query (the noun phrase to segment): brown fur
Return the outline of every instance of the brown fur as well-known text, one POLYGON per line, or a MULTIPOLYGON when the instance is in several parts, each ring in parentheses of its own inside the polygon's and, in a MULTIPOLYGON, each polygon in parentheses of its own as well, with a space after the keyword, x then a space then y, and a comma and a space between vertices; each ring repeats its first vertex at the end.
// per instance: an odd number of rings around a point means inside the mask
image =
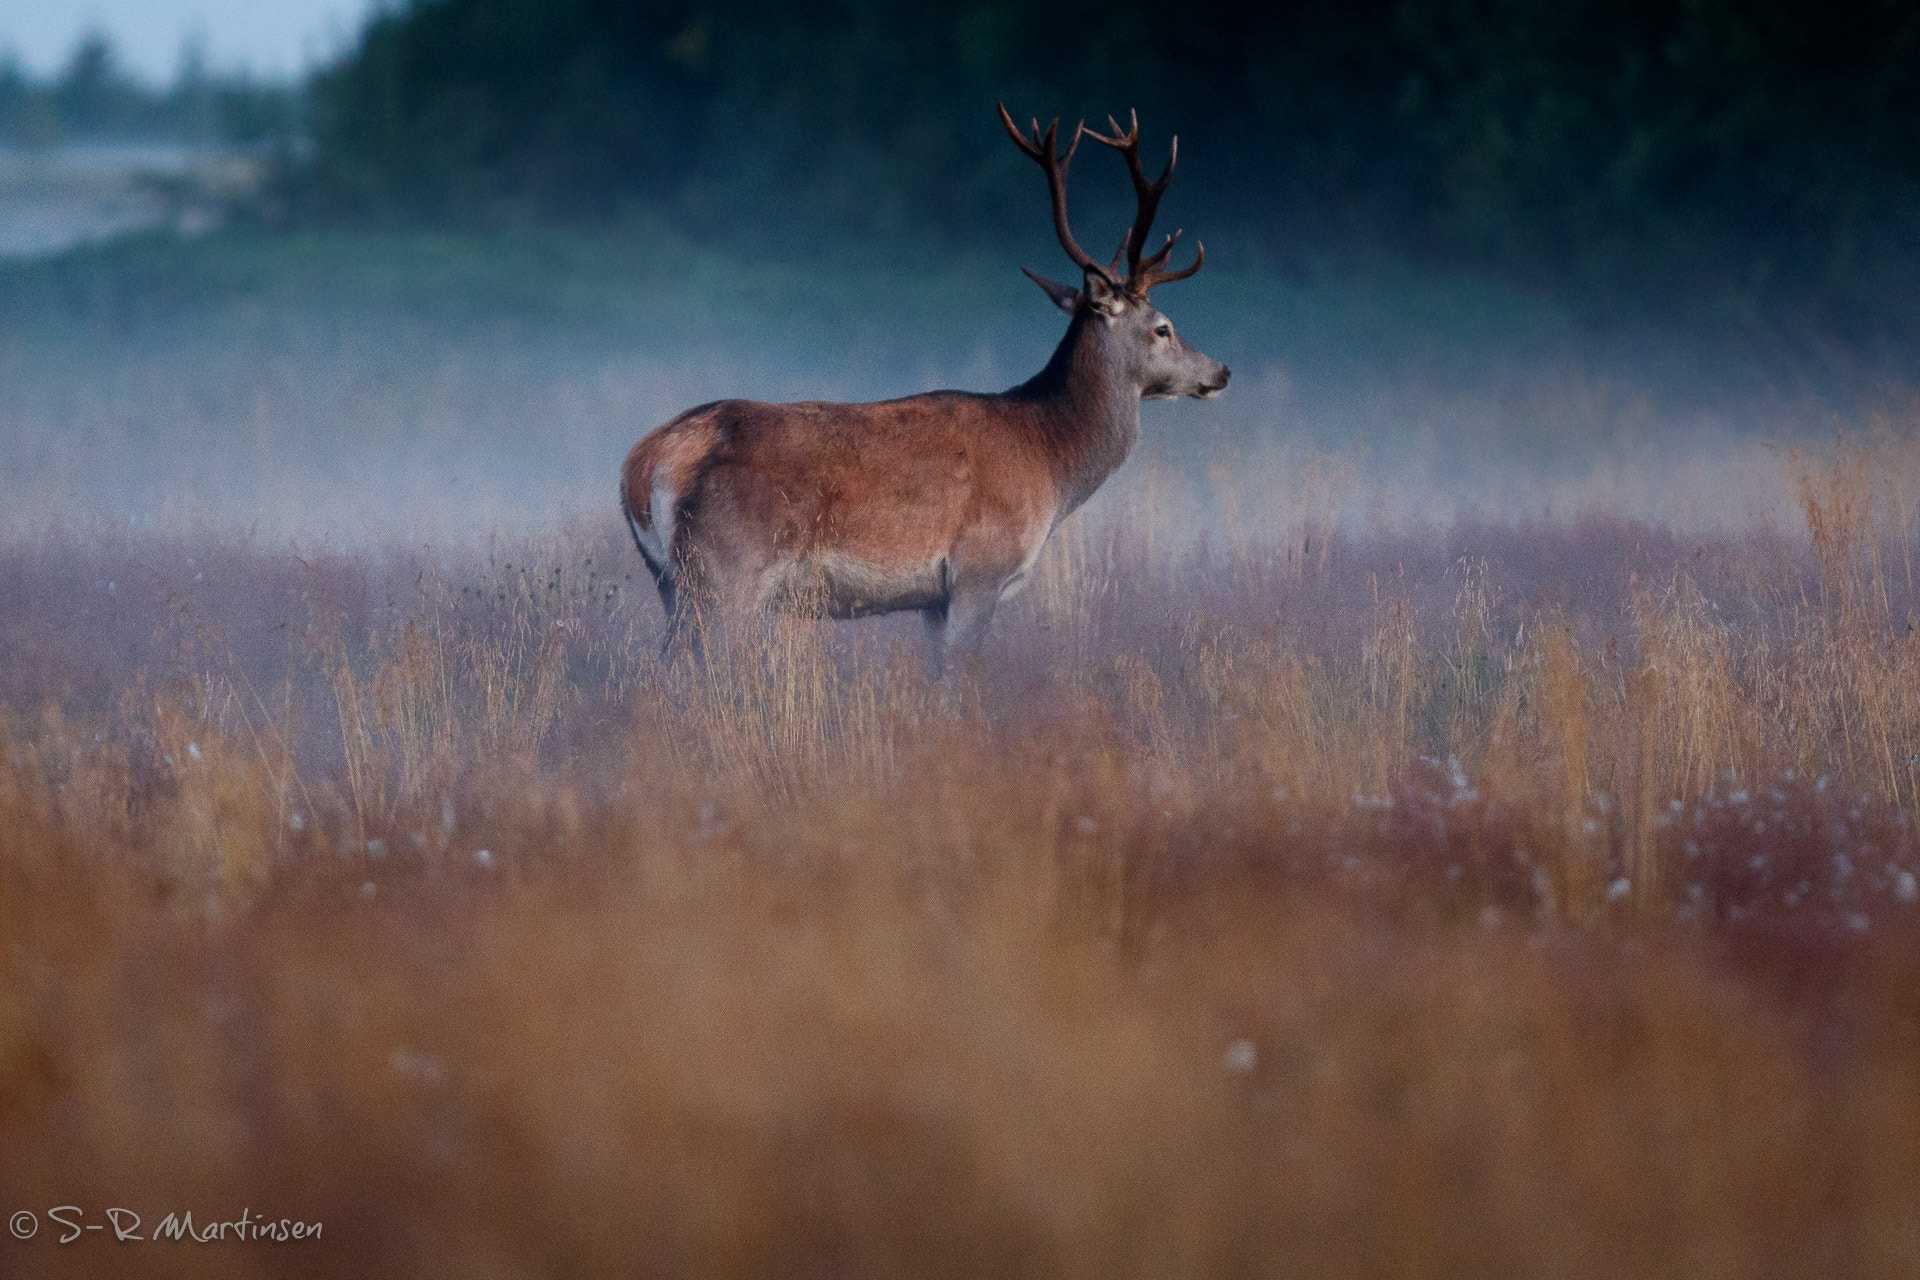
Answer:
POLYGON ((671 621, 669 646, 689 616, 735 618, 772 609, 819 609, 838 618, 901 610, 922 610, 952 651, 977 645, 998 602, 1018 588, 1052 530, 1121 464, 1137 439, 1141 398, 1210 397, 1226 386, 1228 370, 1185 343, 1147 299, 1150 285, 1194 273, 1160 271, 1173 244, 1143 260, 1139 251, 1172 168, 1156 183, 1147 183, 1137 158, 1137 133, 1093 136, 1126 154, 1141 208, 1125 247, 1131 271, 1124 283, 1078 250, 1064 224, 1064 165, 1054 155, 1054 131, 1025 143, 1002 109, 1008 133, 1046 169, 1062 246, 1085 268, 1080 290, 1033 277, 1073 321, 1045 369, 1027 382, 999 395, 941 391, 867 404, 719 401, 690 410, 649 434, 630 451, 622 470, 621 497, 634 539, 654 576, 671 621))
POLYGON ((998 601, 1017 589, 1050 532, 1122 463, 1138 436, 1141 396, 1212 395, 1225 385, 1227 370, 1185 344, 1147 302, 1101 291, 1089 276, 1093 297, 1071 297, 1074 319, 1049 365, 1028 382, 999 395, 941 391, 870 404, 715 402, 684 413, 638 442, 622 467, 622 498, 635 538, 654 575, 677 636, 686 611, 725 618, 799 606, 840 617, 918 609, 945 631, 948 649, 977 644, 998 601))
POLYGON ((825 592, 827 609, 838 615, 935 606, 961 578, 1005 582, 1032 555, 1048 533, 1061 496, 1044 438, 1031 411, 1017 412, 1000 397, 938 392, 875 404, 719 402, 684 414, 643 439, 629 454, 623 472, 627 508, 642 529, 652 530, 652 494, 657 485, 674 493, 673 558, 698 554, 701 574, 715 582, 716 599, 724 610, 776 607, 799 592, 825 592))

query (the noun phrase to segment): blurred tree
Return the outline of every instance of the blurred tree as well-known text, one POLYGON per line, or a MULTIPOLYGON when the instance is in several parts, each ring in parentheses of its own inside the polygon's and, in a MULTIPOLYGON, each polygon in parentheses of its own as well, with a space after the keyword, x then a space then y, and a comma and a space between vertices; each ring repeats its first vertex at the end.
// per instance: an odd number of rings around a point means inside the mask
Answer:
POLYGON ((146 103, 139 89, 119 65, 108 36, 98 31, 85 34, 75 47, 54 88, 54 106, 65 129, 84 135, 108 135, 132 132, 146 103))
POLYGON ((174 81, 167 95, 167 111, 173 117, 180 140, 202 147, 212 145, 219 137, 215 100, 216 87, 209 71, 205 32, 193 32, 182 42, 174 81))

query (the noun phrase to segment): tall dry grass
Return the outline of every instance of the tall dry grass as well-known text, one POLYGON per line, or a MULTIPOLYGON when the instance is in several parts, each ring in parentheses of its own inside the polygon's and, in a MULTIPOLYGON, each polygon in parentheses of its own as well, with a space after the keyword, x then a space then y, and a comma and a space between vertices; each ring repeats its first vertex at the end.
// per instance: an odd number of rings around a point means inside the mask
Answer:
POLYGON ((313 558, 246 544, 51 536, 0 553, 0 700, 0 1209, 76 1206, 323 1220, 322 1241, 284 1245, 0 1241, 6 1272, 1383 1274, 1899 1275, 1920 1264, 1920 890, 1912 829, 1919 707, 1908 446, 1887 435, 1851 440, 1800 468, 1805 527, 1701 537, 1620 522, 1343 532, 1334 467, 1319 498, 1210 477, 1238 514, 1210 544, 1172 538, 1153 503, 1063 528, 1028 595, 1006 609, 973 684, 945 697, 920 663, 918 624, 778 621, 710 643, 705 661, 657 662, 658 608, 613 528, 571 529, 517 546, 313 558))

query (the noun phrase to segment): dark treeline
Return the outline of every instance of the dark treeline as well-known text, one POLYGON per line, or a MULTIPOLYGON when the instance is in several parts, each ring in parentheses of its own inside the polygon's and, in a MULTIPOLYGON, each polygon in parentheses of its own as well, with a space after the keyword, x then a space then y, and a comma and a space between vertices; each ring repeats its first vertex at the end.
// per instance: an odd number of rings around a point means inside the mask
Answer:
POLYGON ((259 81, 245 74, 215 72, 195 44, 186 46, 171 85, 151 86, 130 73, 120 62, 109 39, 97 34, 81 38, 58 74, 44 78, 34 76, 16 60, 0 55, 0 144, 24 148, 106 141, 171 142, 207 146, 251 146, 283 144, 291 140, 300 124, 300 90, 293 86, 259 81))
MULTIPOLYGON (((1614 295, 1782 300, 1843 315, 1873 308, 1891 278, 1913 279, 1920 204, 1920 8, 1892 1, 1576 0, 1396 0, 1386 3, 1070 0, 1049 4, 939 0, 912 6, 853 0, 420 0, 373 20, 357 48, 314 85, 316 161, 306 179, 306 207, 319 214, 404 219, 605 218, 638 203, 711 234, 793 250, 829 232, 937 248, 1032 234, 1034 176, 1000 134, 991 106, 1094 120, 1137 105, 1155 150, 1176 130, 1186 142, 1173 215, 1232 232, 1282 266, 1386 251, 1444 264, 1496 269, 1614 295)), ((1075 193, 1097 216, 1115 181, 1110 157, 1082 161, 1075 193)))

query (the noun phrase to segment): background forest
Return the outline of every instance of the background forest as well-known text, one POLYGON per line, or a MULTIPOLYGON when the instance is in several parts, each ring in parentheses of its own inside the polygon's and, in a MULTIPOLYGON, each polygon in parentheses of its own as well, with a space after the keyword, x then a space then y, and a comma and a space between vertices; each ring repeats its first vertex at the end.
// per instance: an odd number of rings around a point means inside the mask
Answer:
POLYGON ((1920 221, 1920 11, 1898 3, 1579 2, 1545 6, 1511 0, 1397 0, 1391 3, 1084 3, 936 3, 908 6, 828 0, 621 4, 598 0, 445 0, 404 6, 375 20, 354 52, 311 86, 312 161, 296 178, 311 215, 467 222, 514 218, 606 218, 633 204, 670 214, 683 226, 786 252, 810 252, 835 232, 921 251, 1040 237, 1029 202, 1007 199, 1029 177, 992 122, 991 103, 1004 98, 1016 113, 1089 118, 1137 106, 1153 134, 1187 139, 1178 217, 1233 231, 1266 264, 1287 271, 1385 253, 1509 274, 1609 304, 1676 305, 1703 298, 1794 310, 1827 326, 1904 327, 1920 221))
MULTIPOLYGON (((119 68, 105 39, 86 40, 51 81, 0 62, 0 142, 140 136, 273 147, 283 163, 275 212, 307 221, 455 226, 603 222, 645 209, 704 239, 764 253, 811 253, 851 236, 901 257, 1039 239, 1029 202, 1007 199, 1027 176, 993 124, 991 105, 1094 121, 1137 106, 1152 134, 1180 133, 1188 144, 1179 208, 1262 266, 1300 273, 1388 255, 1447 268, 1495 271, 1605 308, 1758 308, 1855 338, 1907 333, 1907 287, 1920 269, 1920 12, 1896 2, 1581 1, 1548 7, 1511 0, 1244 4, 1196 0, 1175 12, 1142 1, 893 5, 854 0, 413 0, 378 12, 348 52, 297 87, 213 73, 189 46, 172 87, 144 87, 119 68)), ((1104 213, 1115 192, 1084 181, 1078 194, 1104 213)))

